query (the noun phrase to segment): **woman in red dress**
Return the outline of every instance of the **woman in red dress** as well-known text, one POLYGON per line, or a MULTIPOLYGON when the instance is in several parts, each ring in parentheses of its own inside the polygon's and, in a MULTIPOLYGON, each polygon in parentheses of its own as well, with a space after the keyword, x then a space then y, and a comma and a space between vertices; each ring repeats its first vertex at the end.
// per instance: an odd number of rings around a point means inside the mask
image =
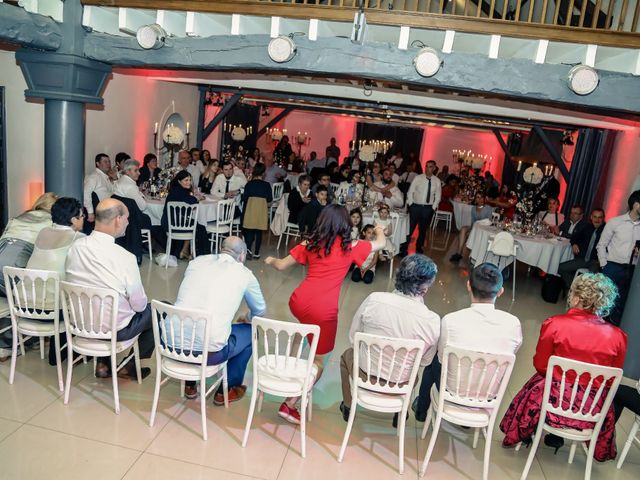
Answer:
MULTIPOLYGON (((308 266, 307 276, 291 295, 289 302, 290 310, 300 323, 320 325, 320 336, 314 362, 319 369, 315 381, 320 378, 323 368, 324 356, 333 350, 336 338, 340 289, 351 264, 361 266, 371 252, 383 249, 386 243, 383 227, 376 227, 376 239, 372 242, 361 240, 351 241, 351 225, 348 212, 343 206, 333 204, 323 209, 309 238, 293 248, 288 256, 282 259, 267 257, 264 262, 281 271, 293 266, 297 263, 308 266)), ((300 420, 299 412, 295 406, 299 398, 288 398, 281 406, 278 412, 280 416, 293 423, 299 424, 300 420)))
MULTIPOLYGON (((616 285, 604 275, 587 273, 576 278, 571 286, 568 296, 569 309, 567 313, 549 318, 543 323, 533 362, 537 372, 516 395, 500 424, 500 428, 505 435, 503 446, 513 446, 520 442, 529 443, 536 429, 539 420, 548 360, 553 355, 603 366, 622 368, 627 347, 627 335, 619 328, 603 320, 614 304, 617 293, 616 285)), ((612 459, 616 457, 614 409, 612 405, 608 412, 597 440, 594 456, 599 462, 612 459)), ((593 423, 568 418, 553 414, 547 414, 547 423, 552 426, 584 430, 593 428, 593 423)), ((563 444, 563 438, 548 433, 544 440, 546 445, 559 449, 563 444)), ((560 394, 561 374, 554 374, 550 396, 557 400, 560 394)), ((575 374, 566 376, 564 398, 570 398, 575 374)), ((580 403, 589 379, 581 379, 576 398, 580 403)), ((605 395, 601 395, 599 402, 603 403, 605 395)), ((592 396, 596 390, 591 389, 592 396)))

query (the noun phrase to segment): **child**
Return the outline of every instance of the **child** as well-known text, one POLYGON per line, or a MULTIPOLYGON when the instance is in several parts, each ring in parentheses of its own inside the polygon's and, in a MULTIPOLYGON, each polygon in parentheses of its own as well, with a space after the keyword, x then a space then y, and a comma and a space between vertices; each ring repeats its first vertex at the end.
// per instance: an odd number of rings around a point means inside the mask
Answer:
POLYGON ((262 232, 268 228, 268 204, 273 201, 271 185, 262 179, 265 172, 265 165, 260 163, 253 168, 252 175, 252 179, 246 183, 242 197, 245 206, 242 217, 243 234, 248 251, 247 256, 252 250, 252 257, 256 259, 260 258, 260 250, 262 238, 262 232), (255 239, 255 248, 253 245, 255 239))
POLYGON ((351 235, 351 241, 357 240, 360 236, 360 232, 362 228, 362 214, 359 208, 351 209, 350 216, 351 224, 352 228, 351 235))
POLYGON ((375 219, 374 223, 375 227, 379 225, 384 227, 384 231, 386 238, 386 245, 383 251, 393 257, 394 253, 394 246, 391 240, 391 237, 393 233, 392 218, 391 220, 389 208, 386 204, 382 204, 379 208, 378 213, 378 218, 375 219))
MULTIPOLYGON (((374 278, 376 264, 380 253, 376 251, 372 251, 365 260, 361 267, 355 266, 352 273, 351 278, 354 282, 358 282, 362 280, 365 284, 371 284, 374 278)), ((371 241, 375 240, 375 233, 374 226, 368 223, 362 230, 360 237, 362 239, 371 241)))

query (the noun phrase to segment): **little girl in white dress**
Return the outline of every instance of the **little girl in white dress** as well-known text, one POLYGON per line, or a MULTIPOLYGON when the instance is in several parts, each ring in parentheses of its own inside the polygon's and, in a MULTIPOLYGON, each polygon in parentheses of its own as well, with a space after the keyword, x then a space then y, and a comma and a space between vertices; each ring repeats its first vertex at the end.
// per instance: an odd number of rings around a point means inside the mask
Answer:
POLYGON ((387 257, 393 257, 395 253, 395 249, 391 238, 393 234, 393 226, 392 219, 390 215, 389 207, 384 204, 379 207, 378 216, 374 220, 375 226, 383 226, 386 239, 386 245, 383 251, 388 254, 387 257))

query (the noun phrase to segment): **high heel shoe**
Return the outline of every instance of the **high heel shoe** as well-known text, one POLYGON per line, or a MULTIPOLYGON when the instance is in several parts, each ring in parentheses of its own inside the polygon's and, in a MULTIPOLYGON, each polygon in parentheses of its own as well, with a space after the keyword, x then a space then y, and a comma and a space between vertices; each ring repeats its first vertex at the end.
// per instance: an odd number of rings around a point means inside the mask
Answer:
POLYGON ((564 445, 564 440, 563 438, 556 435, 551 434, 547 434, 544 438, 544 444, 555 449, 554 454, 557 454, 558 450, 564 445))
POLYGON ((188 260, 188 261, 192 260, 193 257, 192 256, 189 252, 180 252, 179 258, 182 259, 188 260))

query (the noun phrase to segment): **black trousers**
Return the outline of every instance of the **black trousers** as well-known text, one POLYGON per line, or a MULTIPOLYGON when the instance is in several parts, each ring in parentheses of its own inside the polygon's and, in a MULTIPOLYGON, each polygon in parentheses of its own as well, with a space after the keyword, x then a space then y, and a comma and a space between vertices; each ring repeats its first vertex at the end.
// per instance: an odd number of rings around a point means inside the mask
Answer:
POLYGON ((433 385, 435 384, 438 389, 440 385, 441 368, 441 364, 436 354, 431 364, 424 369, 419 391, 416 413, 416 417, 421 417, 426 416, 431 403, 430 392, 433 385))
POLYGON ((413 204, 409 206, 410 228, 406 243, 402 250, 405 254, 411 240, 411 236, 417 225, 419 231, 416 243, 416 253, 423 253, 424 245, 426 238, 427 231, 434 213, 433 207, 429 205, 423 205, 413 204))
POLYGON ((373 282, 374 276, 374 272, 370 270, 366 271, 363 275, 359 267, 356 266, 353 270, 351 277, 352 281, 357 282, 363 281, 365 284, 369 284, 373 282))
POLYGON ((617 421, 623 413, 624 408, 627 408, 637 415, 640 415, 640 394, 635 387, 624 385, 620 385, 615 395, 613 403, 615 414, 615 420, 617 421))
MULTIPOLYGON (((117 332, 117 340, 122 341, 129 340, 139 335, 138 342, 141 359, 146 359, 151 357, 155 346, 154 342, 152 326, 152 313, 150 303, 146 307, 142 312, 137 312, 131 319, 128 325, 117 332)), ((109 357, 102 357, 102 363, 108 363, 109 357)))
POLYGON ((243 233, 245 241, 247 247, 253 254, 257 255, 259 254, 262 240, 262 230, 252 229, 243 229, 243 233), (252 247, 255 239, 255 248, 252 247))

